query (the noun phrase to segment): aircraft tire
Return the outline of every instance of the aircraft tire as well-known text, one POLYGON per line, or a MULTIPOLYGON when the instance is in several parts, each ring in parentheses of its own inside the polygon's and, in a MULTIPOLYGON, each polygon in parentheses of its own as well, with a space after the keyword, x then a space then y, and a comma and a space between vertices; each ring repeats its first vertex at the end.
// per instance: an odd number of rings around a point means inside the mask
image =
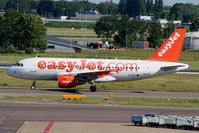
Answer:
POLYGON ((35 90, 36 89, 35 86, 31 86, 31 90, 35 90))
POLYGON ((92 85, 91 87, 90 85, 90 91, 92 92, 96 92, 97 88, 96 85, 92 85))

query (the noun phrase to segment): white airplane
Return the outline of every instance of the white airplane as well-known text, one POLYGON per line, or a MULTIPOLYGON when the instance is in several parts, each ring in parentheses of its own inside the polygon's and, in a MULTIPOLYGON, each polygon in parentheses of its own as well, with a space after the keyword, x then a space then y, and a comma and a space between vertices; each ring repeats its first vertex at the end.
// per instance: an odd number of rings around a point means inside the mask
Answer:
POLYGON ((179 71, 188 69, 189 65, 181 63, 178 63, 178 59, 179 59, 186 32, 186 29, 177 29, 165 42, 158 50, 153 56, 145 60, 134 60, 100 59, 92 59, 58 58, 33 58, 25 59, 21 60, 7 70, 7 74, 13 77, 27 79, 32 80, 32 84, 31 89, 35 89, 36 80, 54 80, 58 81, 58 86, 61 88, 70 88, 87 83, 91 84, 90 89, 92 92, 96 92, 96 87, 95 82, 108 82, 127 81, 144 79, 153 77, 165 74, 174 73, 179 71))

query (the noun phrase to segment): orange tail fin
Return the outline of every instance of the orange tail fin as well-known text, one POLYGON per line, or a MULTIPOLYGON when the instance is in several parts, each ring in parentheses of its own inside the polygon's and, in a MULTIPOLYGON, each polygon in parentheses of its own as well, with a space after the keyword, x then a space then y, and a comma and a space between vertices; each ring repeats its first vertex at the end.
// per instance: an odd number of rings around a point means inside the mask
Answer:
POLYGON ((158 50, 156 53, 146 60, 152 61, 156 61, 173 62, 178 62, 182 48, 182 46, 184 42, 184 38, 186 33, 186 29, 176 29, 174 33, 170 36, 158 50))

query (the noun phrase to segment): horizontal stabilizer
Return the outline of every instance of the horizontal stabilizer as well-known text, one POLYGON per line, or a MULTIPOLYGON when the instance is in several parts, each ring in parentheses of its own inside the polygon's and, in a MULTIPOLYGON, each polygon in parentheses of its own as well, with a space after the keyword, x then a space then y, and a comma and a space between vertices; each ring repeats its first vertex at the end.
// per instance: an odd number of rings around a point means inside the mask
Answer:
POLYGON ((180 67, 184 67, 184 65, 176 65, 178 66, 173 66, 161 67, 160 71, 161 70, 164 71, 168 71, 178 69, 180 67))

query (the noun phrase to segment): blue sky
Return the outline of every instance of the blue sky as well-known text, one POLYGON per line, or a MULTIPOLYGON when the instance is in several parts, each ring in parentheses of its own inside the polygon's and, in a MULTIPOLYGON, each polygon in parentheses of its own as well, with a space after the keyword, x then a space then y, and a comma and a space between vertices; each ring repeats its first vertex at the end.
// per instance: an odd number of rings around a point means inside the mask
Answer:
MULTIPOLYGON (((164 4, 167 5, 172 5, 176 3, 188 3, 199 4, 199 0, 164 0, 164 4)), ((100 3, 98 2, 110 1, 108 0, 88 0, 91 2, 100 3)), ((113 2, 117 3, 120 1, 118 0, 113 0, 113 2)))

